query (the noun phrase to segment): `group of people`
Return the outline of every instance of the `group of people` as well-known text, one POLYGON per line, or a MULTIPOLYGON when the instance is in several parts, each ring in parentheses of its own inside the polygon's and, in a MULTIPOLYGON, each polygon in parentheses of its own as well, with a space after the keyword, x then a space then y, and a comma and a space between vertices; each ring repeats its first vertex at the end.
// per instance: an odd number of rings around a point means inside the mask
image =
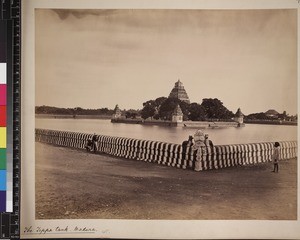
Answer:
MULTIPOLYGON (((209 139, 209 135, 208 134, 204 134, 201 130, 197 130, 193 137, 191 134, 188 139, 189 140, 183 141, 182 145, 183 149, 183 155, 185 155, 187 148, 191 146, 195 153, 196 152, 197 152, 195 164, 195 170, 200 172, 201 168, 200 166, 199 168, 199 154, 200 152, 203 157, 203 155, 207 155, 207 150, 205 149, 209 148, 211 149, 214 147, 213 142, 209 139), (207 148, 202 148, 205 147, 207 148)), ((275 142, 274 147, 272 158, 274 166, 274 168, 272 172, 277 172, 278 174, 279 168, 279 164, 278 164, 280 156, 280 146, 279 142, 275 142)))
POLYGON ((87 140, 87 143, 85 147, 87 151, 93 151, 95 153, 97 150, 97 146, 98 136, 95 134, 93 134, 92 138, 87 140))
POLYGON ((195 163, 194 169, 195 171, 199 171, 202 170, 201 159, 200 155, 201 156, 203 157, 203 156, 207 155, 207 151, 211 151, 212 150, 214 146, 212 141, 209 139, 209 135, 208 134, 204 134, 201 130, 197 130, 193 137, 190 135, 188 140, 183 142, 182 145, 183 150, 182 153, 183 157, 186 153, 186 151, 188 147, 192 147, 192 149, 194 153, 196 158, 195 163))
POLYGON ((187 147, 192 147, 193 145, 193 149, 196 150, 201 146, 204 146, 212 148, 214 147, 213 142, 209 139, 209 135, 208 134, 204 134, 201 130, 199 130, 195 133, 194 138, 191 134, 188 139, 188 140, 183 141, 182 145, 183 149, 187 149, 187 147))
MULTIPOLYGON (((201 130, 197 130, 193 137, 191 134, 188 139, 189 140, 183 141, 182 145, 183 149, 183 155, 185 154, 188 147, 192 147, 192 148, 195 153, 197 152, 195 166, 195 170, 200 172, 201 168, 199 165, 199 155, 207 155, 207 150, 205 149, 213 149, 214 146, 212 141, 209 139, 209 135, 208 134, 204 134, 201 130)), ((278 163, 280 156, 280 146, 279 142, 275 142, 274 147, 274 151, 272 157, 273 162, 274 164, 274 168, 272 172, 277 172, 278 174, 279 168, 278 163)), ((92 151, 95 153, 97 150, 97 146, 98 136, 95 134, 93 134, 92 138, 88 139, 87 143, 85 147, 87 151, 92 151)))

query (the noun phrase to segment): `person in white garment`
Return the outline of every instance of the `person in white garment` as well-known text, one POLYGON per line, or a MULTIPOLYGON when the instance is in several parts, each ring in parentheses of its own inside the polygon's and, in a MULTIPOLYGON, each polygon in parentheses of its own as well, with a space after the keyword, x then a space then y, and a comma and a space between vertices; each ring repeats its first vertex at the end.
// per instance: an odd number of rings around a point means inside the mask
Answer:
POLYGON ((206 159, 207 152, 206 149, 205 141, 205 137, 204 133, 200 130, 197 130, 195 134, 194 135, 194 143, 193 147, 197 152, 195 163, 195 167, 194 169, 195 171, 199 171, 203 170, 204 167, 205 169, 205 162, 202 160, 206 159))

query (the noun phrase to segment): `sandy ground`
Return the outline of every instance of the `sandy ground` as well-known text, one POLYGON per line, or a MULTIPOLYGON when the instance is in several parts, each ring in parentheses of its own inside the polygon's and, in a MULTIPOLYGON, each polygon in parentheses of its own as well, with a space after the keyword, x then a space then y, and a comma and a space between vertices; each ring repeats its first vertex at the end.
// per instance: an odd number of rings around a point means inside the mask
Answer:
POLYGON ((36 143, 36 219, 167 219, 201 219, 222 220, 226 219, 239 220, 272 220, 295 220, 297 216, 297 159, 282 161, 279 166, 279 173, 272 173, 272 163, 199 172, 195 172, 191 170, 184 170, 151 163, 112 157, 107 155, 97 155, 78 150, 54 146, 40 143, 36 143))

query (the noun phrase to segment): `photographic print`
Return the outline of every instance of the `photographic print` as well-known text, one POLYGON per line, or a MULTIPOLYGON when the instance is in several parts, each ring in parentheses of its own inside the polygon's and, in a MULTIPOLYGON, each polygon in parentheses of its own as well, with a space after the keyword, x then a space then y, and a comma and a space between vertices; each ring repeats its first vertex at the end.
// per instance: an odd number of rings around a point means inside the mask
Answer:
MULTIPOLYGON (((194 220, 198 221, 229 220, 297 221, 298 203, 297 120, 297 38, 298 30, 297 9, 227 9, 81 8, 49 8, 37 7, 33 9, 34 15, 34 169, 34 208, 32 217, 41 224, 47 221, 91 220, 128 221, 134 220, 147 221, 156 224, 157 220, 169 221, 194 220)), ((49 228, 41 228, 28 224, 24 230, 26 234, 37 233, 100 233, 91 225, 78 226, 60 225, 49 228)), ((100 234, 109 232, 107 227, 100 234)))

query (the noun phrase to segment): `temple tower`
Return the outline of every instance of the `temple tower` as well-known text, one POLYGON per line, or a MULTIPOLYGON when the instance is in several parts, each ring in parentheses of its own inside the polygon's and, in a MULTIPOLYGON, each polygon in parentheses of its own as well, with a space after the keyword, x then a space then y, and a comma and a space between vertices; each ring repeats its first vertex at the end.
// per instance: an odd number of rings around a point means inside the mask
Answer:
POLYGON ((242 113, 240 108, 238 108, 238 109, 234 116, 234 121, 238 123, 239 124, 243 124, 243 122, 244 114, 242 113))
POLYGON ((179 105, 177 105, 172 115, 172 122, 183 122, 183 114, 181 109, 179 105))
POLYGON ((115 107, 114 112, 112 117, 113 119, 117 119, 121 118, 121 116, 122 114, 120 109, 119 108, 118 103, 115 107))
POLYGON ((172 90, 169 95, 169 98, 176 98, 189 104, 190 102, 189 98, 187 94, 181 81, 179 79, 175 84, 174 88, 172 90))

